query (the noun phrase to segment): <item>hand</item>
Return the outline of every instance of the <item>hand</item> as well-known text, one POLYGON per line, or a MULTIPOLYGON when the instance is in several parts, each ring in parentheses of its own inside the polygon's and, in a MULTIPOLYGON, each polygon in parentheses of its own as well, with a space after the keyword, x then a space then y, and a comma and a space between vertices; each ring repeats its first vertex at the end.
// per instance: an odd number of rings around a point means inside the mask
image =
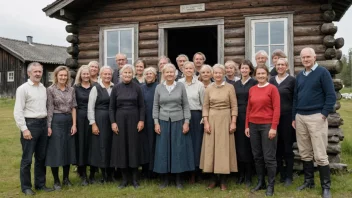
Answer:
POLYGON ((272 129, 271 128, 268 134, 268 138, 271 140, 275 138, 276 136, 276 130, 272 129))
POLYGON ((292 121, 292 126, 295 130, 296 128, 296 121, 292 121))
POLYGON ((95 122, 94 124, 93 122, 92 129, 92 133, 95 135, 99 135, 100 132, 98 127, 95 122))
POLYGON ((113 132, 118 135, 119 130, 117 124, 118 123, 112 123, 111 126, 113 132))
POLYGON ((250 132, 249 128, 246 128, 245 130, 245 134, 249 139, 250 137, 250 132))
POLYGON ((77 131, 76 125, 72 125, 71 130, 71 136, 73 136, 77 131))
POLYGON ((27 140, 31 140, 32 139, 31 132, 27 129, 28 130, 24 130, 23 133, 23 138, 27 140))
POLYGON ((211 132, 211 131, 210 127, 209 122, 205 122, 204 125, 204 132, 208 133, 209 135, 211 132))
POLYGON ((52 134, 52 129, 50 128, 48 128, 48 136, 49 138, 52 134))
POLYGON ((325 122, 326 118, 322 113, 322 118, 325 122))
POLYGON ((160 135, 161 131, 160 126, 160 124, 155 124, 155 132, 160 135))
POLYGON ((186 121, 183 125, 183 132, 182 130, 183 134, 187 134, 189 131, 189 123, 186 123, 186 121))
POLYGON ((236 130, 236 123, 231 122, 230 125, 230 132, 229 130, 230 134, 231 134, 235 132, 236 130))
POLYGON ((144 121, 139 121, 137 127, 138 132, 142 131, 144 127, 144 121))

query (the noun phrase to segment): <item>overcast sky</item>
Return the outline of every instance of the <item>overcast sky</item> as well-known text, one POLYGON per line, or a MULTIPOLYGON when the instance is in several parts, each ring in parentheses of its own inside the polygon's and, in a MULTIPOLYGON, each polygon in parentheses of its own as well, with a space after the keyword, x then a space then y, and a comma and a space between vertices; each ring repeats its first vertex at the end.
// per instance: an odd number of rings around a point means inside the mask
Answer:
MULTIPOLYGON (((26 40, 27 35, 33 36, 33 42, 66 46, 70 45, 66 42, 66 37, 68 33, 66 33, 65 28, 66 22, 47 17, 42 10, 45 6, 55 1, 53 0, 0 0, 0 37, 3 37, 21 40, 26 40)), ((343 48, 344 55, 348 53, 348 49, 352 47, 352 28, 351 24, 352 18, 352 7, 346 13, 340 22, 336 23, 338 27, 338 31, 334 38, 343 37, 345 40, 345 45, 343 48)))

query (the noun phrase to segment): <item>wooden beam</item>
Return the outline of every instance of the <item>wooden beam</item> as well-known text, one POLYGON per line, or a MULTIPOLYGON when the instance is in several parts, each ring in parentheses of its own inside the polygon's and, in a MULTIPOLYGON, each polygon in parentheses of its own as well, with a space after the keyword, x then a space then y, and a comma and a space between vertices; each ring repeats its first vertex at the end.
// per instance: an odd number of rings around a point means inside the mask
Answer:
POLYGON ((61 16, 70 20, 71 21, 76 21, 77 19, 76 15, 64 9, 60 9, 60 16, 61 16))

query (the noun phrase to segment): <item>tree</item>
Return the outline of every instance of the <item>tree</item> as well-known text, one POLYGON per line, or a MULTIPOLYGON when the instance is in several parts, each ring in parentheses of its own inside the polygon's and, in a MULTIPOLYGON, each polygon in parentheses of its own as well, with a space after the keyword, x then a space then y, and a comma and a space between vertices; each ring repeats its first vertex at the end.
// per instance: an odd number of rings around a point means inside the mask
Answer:
POLYGON ((352 48, 350 48, 349 51, 348 55, 343 55, 343 58, 342 56, 341 60, 343 64, 343 68, 340 74, 337 75, 337 78, 341 79, 346 87, 351 87, 351 77, 352 57, 352 48))

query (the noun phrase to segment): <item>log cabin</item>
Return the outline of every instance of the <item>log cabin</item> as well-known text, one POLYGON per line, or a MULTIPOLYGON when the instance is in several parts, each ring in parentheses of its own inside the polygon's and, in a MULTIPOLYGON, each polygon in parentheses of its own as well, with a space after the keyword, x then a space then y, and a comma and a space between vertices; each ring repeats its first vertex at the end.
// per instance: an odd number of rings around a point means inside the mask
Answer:
MULTIPOLYGON (((194 53, 199 51, 205 54, 207 64, 223 63, 228 60, 250 59, 254 62, 255 53, 260 50, 264 50, 270 55, 276 49, 282 49, 288 56, 291 76, 303 69, 300 58, 300 51, 305 47, 311 47, 316 51, 318 63, 327 68, 333 77, 337 98, 342 87, 342 81, 334 77, 342 70, 341 57, 344 38, 334 38, 337 28, 333 22, 340 20, 351 5, 352 0, 243 0, 239 1, 219 0, 122 0, 57 0, 43 9, 47 16, 68 22, 66 30, 69 34, 66 39, 71 45, 66 50, 72 56, 66 60, 66 65, 74 69, 93 60, 98 60, 100 64, 116 67, 115 58, 116 53, 126 53, 129 64, 138 58, 144 59, 148 65, 156 67, 160 55, 167 55, 175 64, 177 55, 182 53, 192 58, 194 53)), ((339 127, 343 122, 337 111, 341 105, 337 101, 334 112, 329 117, 329 145, 337 148, 343 139, 343 133, 339 127)), ((335 167, 346 167, 339 162, 341 149, 329 149, 334 151, 328 154, 334 159, 335 167)))
POLYGON ((0 37, 0 97, 14 97, 18 86, 27 81, 28 77, 26 72, 28 65, 32 62, 40 62, 43 66, 43 75, 42 82, 45 86, 49 86, 52 81, 51 75, 55 67, 59 65, 64 65, 66 60, 69 56, 66 51, 66 47, 57 46, 53 45, 42 44, 33 42, 33 36, 27 36, 27 41, 23 41, 5 38, 0 37))

